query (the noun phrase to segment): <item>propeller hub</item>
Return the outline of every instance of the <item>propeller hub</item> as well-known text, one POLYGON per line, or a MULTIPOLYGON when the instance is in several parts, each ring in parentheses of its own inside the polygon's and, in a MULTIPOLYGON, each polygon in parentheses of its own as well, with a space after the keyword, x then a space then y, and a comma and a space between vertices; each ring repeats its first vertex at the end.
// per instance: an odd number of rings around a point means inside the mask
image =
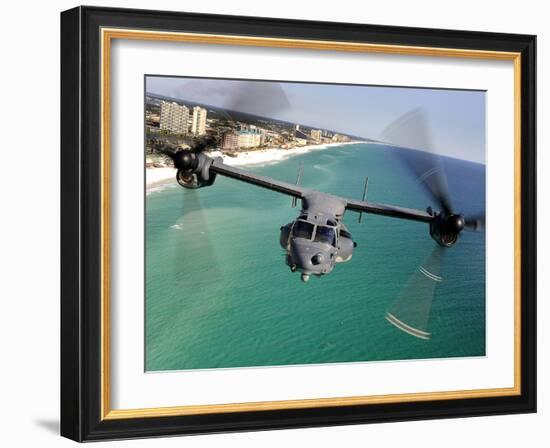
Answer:
POLYGON ((464 229, 465 225, 465 220, 463 215, 458 214, 454 214, 450 216, 449 216, 447 220, 447 224, 450 230, 451 230, 456 233, 459 233, 464 229))
POLYGON ((442 246, 447 247, 453 246, 457 241, 460 234, 466 226, 466 222, 464 216, 460 214, 445 214, 443 211, 441 214, 437 214, 430 224, 430 235, 436 242, 442 246))
POLYGON ((174 164, 177 169, 184 171, 193 171, 197 168, 198 164, 198 159, 195 154, 191 153, 192 152, 186 150, 182 150, 175 153, 173 157, 174 164))

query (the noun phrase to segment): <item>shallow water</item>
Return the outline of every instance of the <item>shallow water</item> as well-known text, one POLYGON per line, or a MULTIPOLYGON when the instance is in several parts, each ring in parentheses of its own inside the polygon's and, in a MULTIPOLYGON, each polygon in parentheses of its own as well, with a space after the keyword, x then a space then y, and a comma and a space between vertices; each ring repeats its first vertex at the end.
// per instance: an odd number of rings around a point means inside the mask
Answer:
MULTIPOLYGON (((419 266, 424 263, 436 243, 430 238, 426 224, 368 215, 358 224, 356 213, 348 212, 344 219, 358 245, 350 262, 337 265, 331 274, 304 284, 287 268, 279 242, 279 227, 297 217, 299 209, 291 209, 291 198, 219 176, 214 186, 193 191, 171 184, 148 195, 146 201, 146 370, 163 370, 300 364, 474 356, 485 355, 485 235, 464 231, 458 244, 444 252, 444 265, 433 295, 424 288, 415 286, 419 266), (385 320, 385 312, 410 308, 411 304, 426 320, 431 340, 418 339, 396 329, 385 320)), ((358 144, 307 153, 270 165, 249 167, 253 171, 293 183, 300 163, 304 164, 303 186, 347 197, 361 197, 365 175, 369 177, 368 200, 421 209, 432 204, 417 182, 395 157, 399 149, 370 144, 358 144)), ((485 169, 483 165, 444 158, 456 211, 475 213, 485 208, 485 169)))

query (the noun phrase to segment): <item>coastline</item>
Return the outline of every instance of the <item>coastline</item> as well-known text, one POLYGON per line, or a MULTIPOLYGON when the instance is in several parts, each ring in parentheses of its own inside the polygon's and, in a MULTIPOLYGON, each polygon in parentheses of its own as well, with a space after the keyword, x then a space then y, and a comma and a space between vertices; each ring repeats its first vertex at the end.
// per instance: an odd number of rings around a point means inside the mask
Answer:
MULTIPOLYGON (((224 155, 219 151, 208 151, 207 154, 212 157, 223 157, 223 162, 228 165, 233 166, 241 166, 258 165, 278 162, 293 156, 307 153, 311 151, 328 149, 333 147, 364 143, 361 141, 354 141, 350 142, 342 142, 303 146, 290 149, 274 148, 269 148, 251 151, 240 151, 235 157, 224 155)), ((176 174, 176 169, 171 167, 156 167, 154 168, 146 168, 146 189, 148 193, 154 188, 175 178, 176 174)))

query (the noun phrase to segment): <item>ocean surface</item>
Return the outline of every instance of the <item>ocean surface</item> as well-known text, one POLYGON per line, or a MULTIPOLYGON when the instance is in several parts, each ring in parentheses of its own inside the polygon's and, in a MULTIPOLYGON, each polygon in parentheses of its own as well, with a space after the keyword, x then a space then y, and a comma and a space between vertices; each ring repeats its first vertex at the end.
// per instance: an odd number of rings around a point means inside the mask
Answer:
MULTIPOLYGON (((213 186, 197 190, 185 190, 173 182, 156 189, 146 196, 146 273, 145 324, 146 370, 151 371, 374 361, 474 356, 485 355, 485 233, 463 232, 456 246, 444 250, 440 276, 444 279, 429 291, 419 283, 419 267, 433 263, 432 251, 436 243, 430 238, 427 224, 365 214, 359 225, 357 213, 347 212, 344 220, 358 245, 351 261, 336 265, 331 274, 302 283, 299 274, 290 272, 279 244, 279 228, 297 217, 300 207, 292 209, 290 197, 218 176, 213 186), (386 312, 407 313, 407 308, 415 310, 431 338, 425 341, 398 330, 385 319, 386 312)), ((435 205, 397 156, 402 149, 364 143, 313 151, 272 164, 246 168, 255 172, 294 183, 300 163, 304 163, 303 186, 347 197, 361 198, 365 176, 369 177, 368 200, 421 209, 435 205)), ((449 158, 443 158, 455 210, 468 214, 483 211, 485 206, 485 166, 449 158)))

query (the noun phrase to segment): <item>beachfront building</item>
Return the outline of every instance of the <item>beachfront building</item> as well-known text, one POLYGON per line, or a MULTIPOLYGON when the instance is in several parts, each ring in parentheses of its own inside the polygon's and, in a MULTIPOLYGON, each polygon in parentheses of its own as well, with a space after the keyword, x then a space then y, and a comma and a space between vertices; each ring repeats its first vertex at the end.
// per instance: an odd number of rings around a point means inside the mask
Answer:
POLYGON ((187 134, 188 126, 189 110, 186 106, 173 102, 162 101, 161 104, 160 121, 159 126, 161 130, 167 131, 176 134, 187 134))
POLYGON ((310 138, 310 136, 303 131, 298 129, 295 131, 294 138, 295 140, 300 139, 304 139, 306 140, 310 138))
POLYGON ((351 140, 350 137, 343 135, 335 133, 332 138, 332 141, 335 142, 348 142, 351 140))
POLYGON ((207 110, 204 108, 198 106, 194 106, 193 111, 191 130, 192 134, 196 136, 200 136, 206 134, 206 128, 207 110))
POLYGON ((146 124, 155 126, 159 126, 160 124, 160 114, 149 111, 146 111, 146 124))
POLYGON ((222 143, 221 148, 227 150, 235 150, 239 148, 239 137, 238 133, 234 132, 228 132, 223 135, 222 143))
POLYGON ((243 148, 247 148, 260 146, 261 140, 262 135, 260 131, 256 129, 249 130, 239 131, 239 147, 243 148))
POLYGON ((243 148, 248 148, 257 147, 262 144, 263 134, 259 129, 254 128, 254 129, 234 131, 224 134, 222 142, 222 148, 228 150, 233 150, 243 148))
POLYGON ((322 137, 322 131, 320 130, 312 129, 310 133, 310 138, 316 142, 320 142, 322 137))

